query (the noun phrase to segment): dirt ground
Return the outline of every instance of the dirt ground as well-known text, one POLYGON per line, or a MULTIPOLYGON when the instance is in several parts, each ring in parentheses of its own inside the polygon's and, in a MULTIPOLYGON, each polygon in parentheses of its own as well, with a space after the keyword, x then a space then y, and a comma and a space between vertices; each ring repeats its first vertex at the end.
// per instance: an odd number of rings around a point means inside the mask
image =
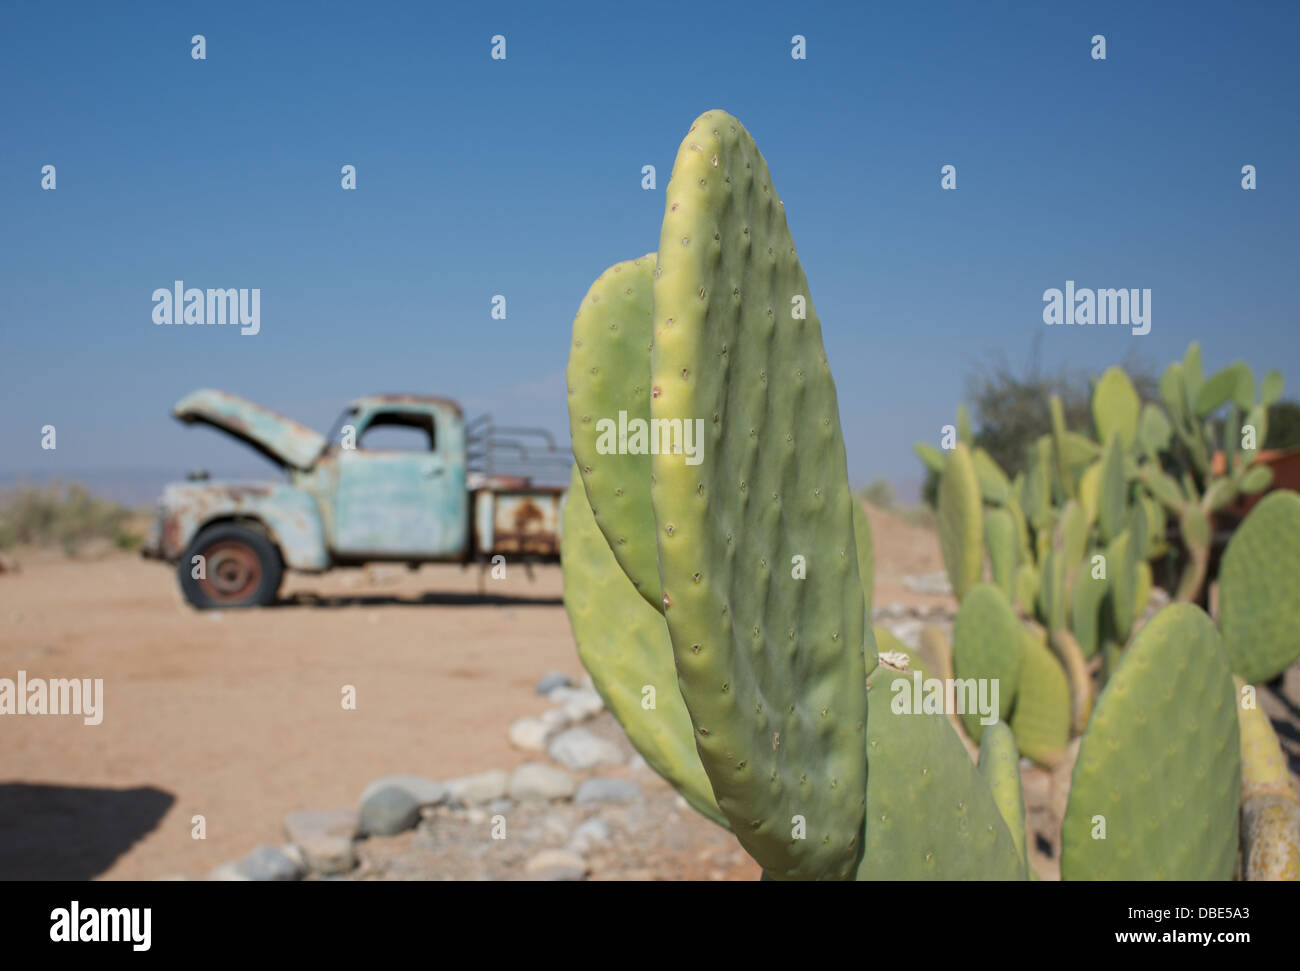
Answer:
MULTIPOLYGON (((549 670, 582 676, 563 608, 558 567, 537 568, 534 580, 513 566, 506 580, 482 582, 478 569, 431 565, 416 572, 390 566, 287 579, 276 608, 197 613, 181 601, 172 568, 116 552, 76 561, 51 552, 20 555, 21 572, 0 574, 0 677, 103 678, 104 720, 94 727, 75 717, 8 716, 0 724, 0 878, 149 879, 175 875, 198 877, 262 844, 283 844, 283 815, 297 808, 354 808, 365 785, 379 776, 409 772, 440 780, 519 765, 535 757, 510 747, 505 730, 517 717, 540 714, 550 703, 533 689, 549 670), (356 710, 340 704, 346 685, 355 687, 356 710), (191 837, 197 815, 205 817, 206 839, 191 837)), ((752 879, 759 874, 731 837, 692 813, 682 814, 687 836, 667 843, 651 860, 612 861, 598 877, 752 879)), ((943 570, 935 534, 871 509, 877 564, 876 605, 955 606, 950 598, 908 592, 901 577, 943 570)), ((676 796, 650 772, 640 773, 650 804, 676 796)))

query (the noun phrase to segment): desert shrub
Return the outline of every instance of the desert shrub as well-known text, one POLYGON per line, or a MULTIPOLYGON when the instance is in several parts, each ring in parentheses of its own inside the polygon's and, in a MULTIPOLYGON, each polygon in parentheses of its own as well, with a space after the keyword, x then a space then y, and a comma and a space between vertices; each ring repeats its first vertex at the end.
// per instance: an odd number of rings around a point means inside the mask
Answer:
POLYGON ((1300 402, 1293 400, 1280 400, 1269 407, 1267 419, 1267 433, 1264 447, 1270 449, 1284 449, 1300 445, 1300 402))
POLYGON ((84 543, 94 539, 106 539, 121 547, 128 547, 137 540, 123 529, 131 513, 129 509, 114 502, 94 496, 85 486, 78 483, 64 484, 58 482, 45 486, 22 486, 0 493, 0 549, 19 545, 44 546, 58 545, 70 556, 84 543))
POLYGON ((883 509, 889 509, 893 507, 895 498, 892 486, 888 480, 879 477, 870 483, 862 490, 862 498, 875 507, 883 509))

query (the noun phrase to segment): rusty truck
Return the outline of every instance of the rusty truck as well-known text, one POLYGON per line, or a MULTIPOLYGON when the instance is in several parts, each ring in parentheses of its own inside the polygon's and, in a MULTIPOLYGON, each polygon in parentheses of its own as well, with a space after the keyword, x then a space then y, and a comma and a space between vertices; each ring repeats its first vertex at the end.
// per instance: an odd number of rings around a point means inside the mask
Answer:
POLYGON ((183 596, 198 609, 249 607, 274 603, 285 571, 313 573, 386 561, 417 566, 428 562, 489 563, 499 556, 528 563, 558 559, 564 486, 535 484, 567 467, 571 459, 543 429, 496 426, 488 415, 467 423, 457 402, 444 398, 410 394, 378 394, 359 398, 348 404, 328 437, 244 398, 226 392, 203 388, 182 398, 172 412, 183 423, 210 425, 248 444, 280 468, 282 481, 214 481, 201 471, 164 487, 143 555, 174 564, 183 596), (403 440, 398 448, 387 440, 395 431, 403 440))

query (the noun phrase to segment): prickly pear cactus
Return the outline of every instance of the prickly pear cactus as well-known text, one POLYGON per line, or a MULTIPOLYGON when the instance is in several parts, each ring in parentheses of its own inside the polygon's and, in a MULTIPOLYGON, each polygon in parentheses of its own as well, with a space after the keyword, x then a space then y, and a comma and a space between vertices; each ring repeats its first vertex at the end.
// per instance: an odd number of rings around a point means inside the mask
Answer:
POLYGON ((980 745, 978 760, 978 770, 988 785, 998 809, 1012 836, 1020 860, 1028 873, 1025 814, 1019 765, 1020 758, 1013 732, 1001 721, 985 728, 980 745))
POLYGON ((983 516, 980 485, 970 450, 964 443, 960 442, 948 453, 938 491, 938 516, 941 552, 954 594, 960 601, 981 579, 983 554, 982 545, 983 516))
MULTIPOLYGON (((1024 657, 1022 630, 1014 611, 1002 591, 992 584, 979 584, 962 601, 954 624, 953 641, 953 662, 956 678, 998 683, 999 707, 996 717, 1005 721, 1011 712, 1020 681, 1024 657)), ((962 719, 968 735, 977 742, 981 740, 983 729, 981 713, 977 712, 963 712, 962 719)))
POLYGON ((1062 830, 1061 878, 1073 880, 1227 880, 1232 878, 1237 856, 1241 766, 1235 694, 1229 663, 1213 624, 1199 608, 1179 603, 1165 608, 1143 628, 1123 656, 1097 704, 1081 744, 1062 830))
POLYGON ((1002 590, 1009 600, 1014 599, 1016 573, 1019 563, 1015 521, 1011 512, 1006 509, 994 508, 985 511, 984 526, 984 536, 988 554, 993 582, 1002 590))
POLYGON ((1015 699, 1015 709, 1008 721, 1021 753, 1042 765, 1050 767, 1058 763, 1064 755, 1069 742, 1073 703, 1068 678, 1063 667, 1044 642, 1042 633, 1022 629, 1020 637, 1023 648, 1023 662, 1015 699))
POLYGON ((691 722, 678 688, 671 645, 663 618, 644 602, 620 570, 592 515, 575 465, 564 511, 562 557, 565 603, 580 657, 598 692, 623 727, 634 747, 654 770, 670 782, 694 808, 725 827, 727 819, 720 813, 696 749, 691 722), (645 707, 647 687, 654 690, 654 708, 645 707))
POLYGON ((809 289, 766 163, 741 123, 720 110, 700 115, 681 144, 668 188, 655 282, 651 414, 659 420, 699 423, 704 431, 699 464, 673 453, 652 456, 652 494, 665 612, 683 694, 695 728, 697 745, 712 787, 739 840, 770 876, 778 878, 851 879, 860 857, 866 785, 866 672, 876 653, 867 620, 854 536, 853 509, 834 387, 809 289), (807 568, 804 580, 791 576, 800 558, 807 568))
POLYGON ((877 666, 867 681, 869 694, 866 850, 856 876, 861 880, 999 880, 1024 879, 1025 871, 1019 847, 1003 819, 994 796, 944 715, 897 711, 892 699, 913 688, 910 671, 891 666, 897 648, 877 666))
POLYGON ((1267 496, 1249 512, 1225 550, 1219 574, 1220 622, 1224 643, 1235 673, 1250 683, 1269 681, 1300 657, 1300 553, 1300 494, 1281 489, 1267 496))
POLYGON ((873 603, 874 571, 874 556, 872 536, 869 522, 861 503, 855 500, 853 510, 854 531, 858 557, 859 575, 862 582, 866 614, 870 617, 873 603))
POLYGON ((1095 387, 1092 402, 1092 410, 1098 441, 1105 443, 1112 434, 1117 434, 1123 448, 1127 450, 1133 446, 1137 434, 1140 415, 1139 395, 1124 370, 1117 366, 1112 366, 1105 371, 1095 387))
POLYGON ((628 427, 620 420, 649 422, 650 414, 650 356, 655 258, 654 253, 612 265, 592 284, 575 317, 566 378, 572 446, 594 516, 619 565, 645 600, 658 610, 663 611, 650 497, 650 442, 644 441, 639 455, 617 447, 617 433, 610 451, 607 431, 602 435, 601 422, 613 422, 616 429, 628 427))
MULTIPOLYGON (((1300 803, 1292 786, 1286 760, 1266 713, 1256 704, 1238 706, 1242 760, 1242 825, 1243 875, 1248 880, 1300 881, 1300 803)), ((1244 685, 1238 680, 1238 698, 1242 697, 1244 685)))

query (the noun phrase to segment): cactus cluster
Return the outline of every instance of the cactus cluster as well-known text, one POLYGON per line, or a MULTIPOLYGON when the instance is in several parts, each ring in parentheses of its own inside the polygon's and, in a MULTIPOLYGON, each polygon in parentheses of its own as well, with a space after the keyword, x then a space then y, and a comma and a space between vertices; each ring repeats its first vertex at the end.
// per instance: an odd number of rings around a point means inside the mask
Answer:
MULTIPOLYGON (((1067 877, 1229 876, 1235 864, 1242 780, 1255 780, 1253 846, 1261 874, 1289 866, 1276 837, 1290 819, 1268 766, 1244 776, 1230 653, 1206 615, 1187 605, 1160 614, 1126 649, 1152 530, 1129 463, 1144 438, 1122 381, 1107 377, 1095 403, 1107 443, 1098 447, 1063 427, 1038 449, 1033 472, 1012 482, 970 440, 969 420, 961 418, 958 447, 943 457, 940 529, 945 558, 963 601, 952 645, 928 631, 916 652, 869 624, 872 570, 869 525, 849 489, 836 395, 807 281, 765 160, 740 122, 720 110, 699 116, 682 142, 669 186, 657 254, 612 266, 594 284, 575 317, 567 383, 576 466, 563 521, 565 599, 582 661, 636 748, 694 807, 729 828, 771 879, 1026 879, 1029 875, 1019 756, 1055 759, 1073 734, 1085 732, 1066 824, 1067 877), (992 718, 957 720, 951 710, 915 710, 902 695, 909 685, 930 678, 996 678, 1002 692, 992 718), (662 448, 613 450, 598 443, 597 425, 622 411, 643 420, 662 448), (1094 704, 1087 661, 1106 642, 1112 655, 1109 684, 1094 704), (1123 560, 1100 591, 1079 579, 1093 553, 1123 560), (681 434, 697 421, 704 430, 692 454, 681 434), (962 743, 963 729, 979 739, 978 765, 962 743), (1116 597, 1117 572, 1130 587, 1116 597), (986 549, 994 578, 983 578, 986 549)), ((1286 656, 1271 622, 1254 616, 1234 634, 1269 668, 1286 656)))

